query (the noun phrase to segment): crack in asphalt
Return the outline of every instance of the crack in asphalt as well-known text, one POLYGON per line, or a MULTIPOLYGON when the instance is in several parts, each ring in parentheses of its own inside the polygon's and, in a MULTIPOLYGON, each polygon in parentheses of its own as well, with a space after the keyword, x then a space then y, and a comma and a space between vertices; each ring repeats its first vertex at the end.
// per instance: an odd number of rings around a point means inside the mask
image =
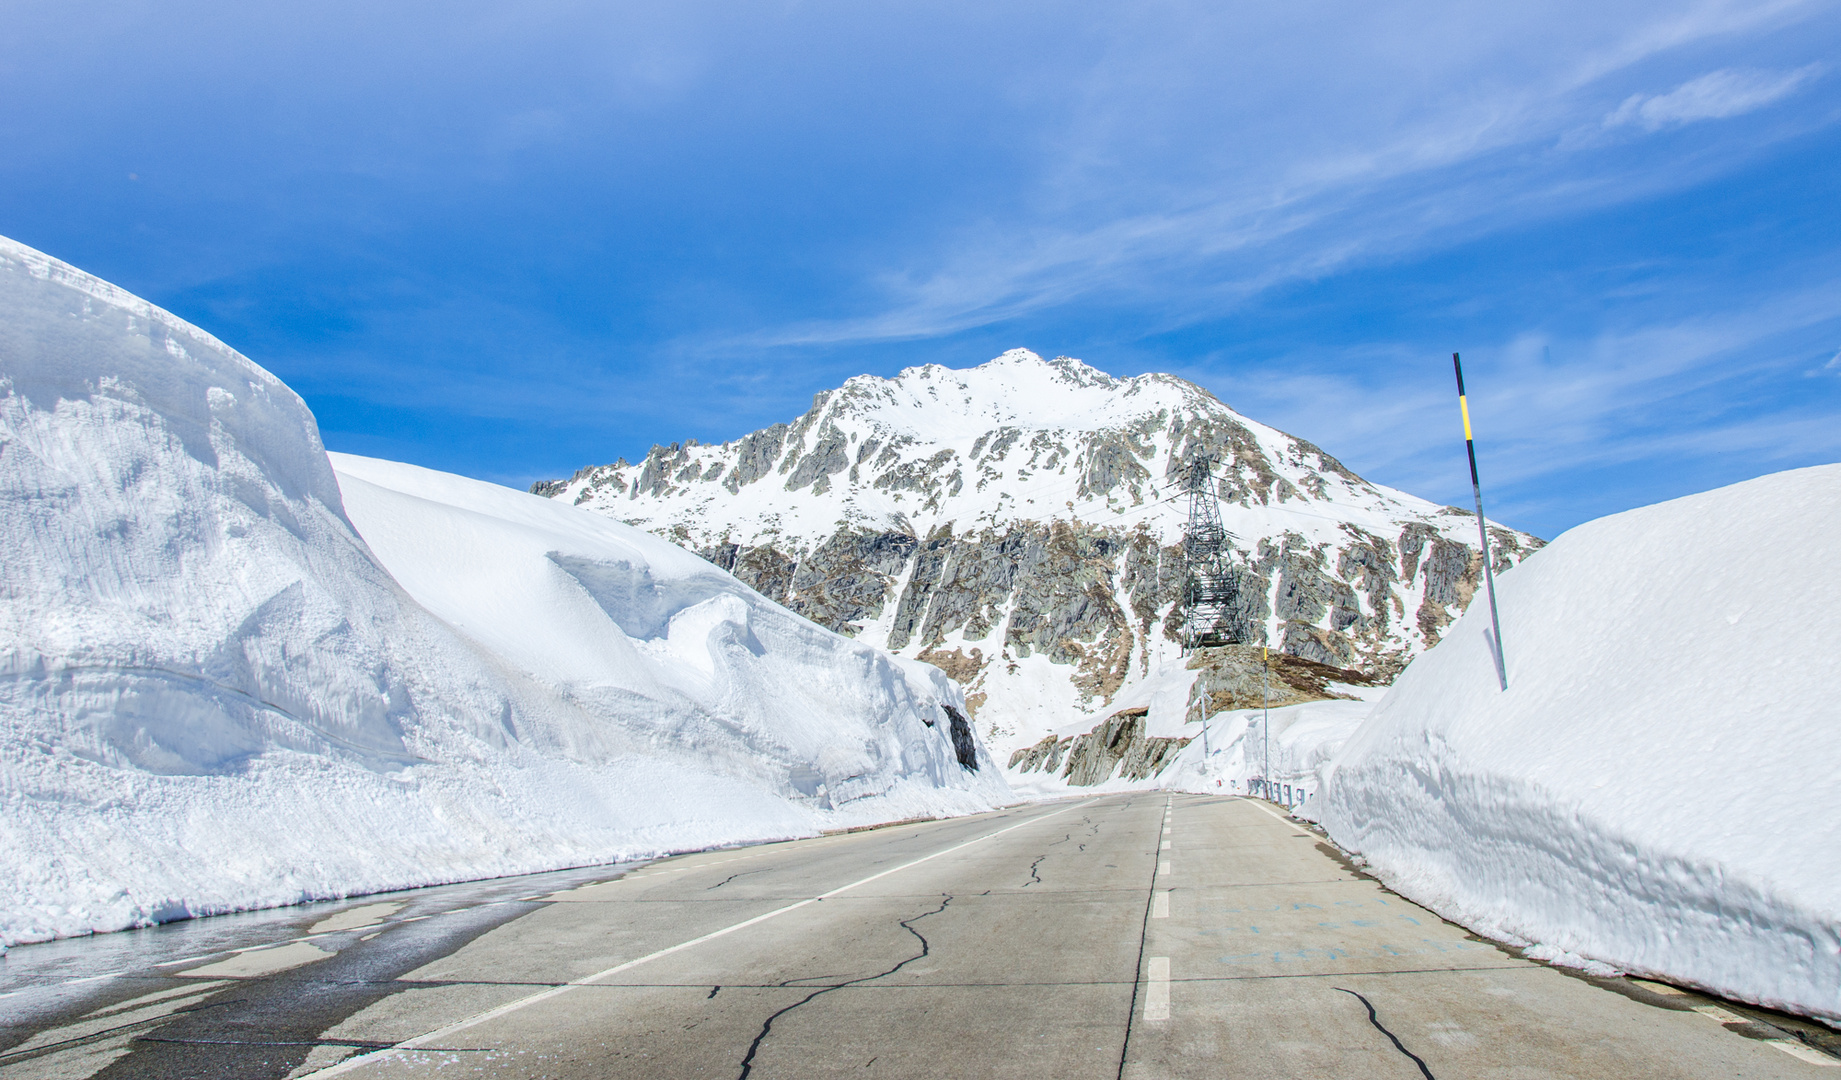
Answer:
POLYGON ((380 1049, 393 1044, 384 1041, 344 1039, 278 1040, 226 1039, 192 1039, 155 1036, 142 1036, 136 1041, 167 1043, 185 1045, 220 1046, 341 1046, 368 1049, 380 1049))
MULTIPOLYGON (((1031 880, 1019 887, 1026 888, 1033 884, 1041 884, 1042 880, 1037 872, 1040 865, 1048 856, 1047 852, 1036 858, 1029 868, 1031 880)), ((1062 840, 1053 842, 1047 845, 1051 848, 1072 840, 1072 832, 1065 834, 1062 840)), ((1082 817, 1082 824, 1091 823, 1090 817, 1082 817)), ((1086 845, 1083 843, 1078 846, 1078 850, 1084 851, 1086 845)), ((1092 831, 1097 834, 1099 825, 1094 825, 1092 831)))
POLYGON ((827 980, 839 979, 843 977, 842 973, 831 973, 808 976, 785 980, 772 985, 779 988, 803 988, 814 983, 821 983, 827 980))
POLYGON ((1338 987, 1333 987, 1338 991, 1350 994, 1355 997, 1366 1007, 1371 1024, 1387 1036, 1399 1052, 1411 1059, 1415 1063, 1426 1080, 1436 1080, 1424 1060, 1405 1048, 1401 1040, 1379 1022, 1375 1007, 1366 997, 1354 991, 1338 987))
POLYGON ((920 951, 879 973, 823 987, 796 1002, 773 1013, 764 1020, 761 1030, 755 1037, 741 1063, 737 1080, 747 1080, 751 1073, 754 1059, 776 1020, 821 996, 836 990, 868 982, 891 975, 913 962, 929 956, 930 946, 926 938, 911 924, 945 911, 954 897, 945 893, 939 907, 908 919, 900 921, 899 925, 915 937, 920 942, 920 951))
MULTIPOLYGON (((158 1026, 182 1015, 240 1004, 240 1000, 222 1002, 196 1002, 170 1012, 109 1027, 86 1034, 48 1043, 26 1050, 12 1049, 0 1053, 0 1066, 44 1056, 80 1045, 102 1041, 133 1029, 158 1026)), ((208 996, 222 991, 210 988, 200 988, 199 996, 208 996)), ((137 1041, 146 1041, 146 1036, 136 1036, 137 1041)))
POLYGON ((704 891, 710 891, 721 887, 741 876, 765 872, 775 868, 771 867, 765 867, 746 871, 742 871, 735 873, 715 884, 707 887, 704 891))

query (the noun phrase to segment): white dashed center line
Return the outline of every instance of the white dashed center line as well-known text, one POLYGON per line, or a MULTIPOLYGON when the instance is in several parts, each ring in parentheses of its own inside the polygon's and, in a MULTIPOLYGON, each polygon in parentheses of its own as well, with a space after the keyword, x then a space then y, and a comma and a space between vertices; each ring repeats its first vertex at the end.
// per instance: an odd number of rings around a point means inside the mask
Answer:
POLYGON ((1147 988, 1144 1013, 1144 1020, 1155 1023, 1167 1022, 1170 1018, 1170 959, 1166 957, 1153 957, 1148 960, 1147 971, 1147 988))

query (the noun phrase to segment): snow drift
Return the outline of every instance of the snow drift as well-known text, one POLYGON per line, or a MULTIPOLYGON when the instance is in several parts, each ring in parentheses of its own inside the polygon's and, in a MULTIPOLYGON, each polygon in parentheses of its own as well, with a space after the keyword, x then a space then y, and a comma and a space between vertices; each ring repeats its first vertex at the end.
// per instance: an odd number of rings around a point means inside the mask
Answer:
MULTIPOLYGON (((704 560, 674 545, 605 517, 500 486, 402 464, 333 453, 347 512, 375 555, 414 599, 491 655, 593 715, 643 717, 643 728, 594 732, 597 743, 638 742, 647 753, 678 749, 703 765, 793 791, 823 809, 889 794, 903 781, 920 781, 923 790, 976 786, 986 798, 1006 794, 981 747, 968 763, 957 758, 948 706, 964 708, 955 686, 939 669, 846 640, 772 603, 704 560), (967 780, 966 764, 987 779, 977 786, 967 780)), ((941 803, 909 795, 911 812, 938 811, 941 803)), ((591 752, 579 741, 568 748, 572 757, 591 752)))
POLYGON ((824 826, 985 807, 1007 791, 981 750, 976 771, 960 767, 946 707, 964 705, 950 681, 803 622, 672 545, 578 510, 438 474, 351 460, 353 494, 383 562, 353 527, 309 409, 288 387, 214 338, 143 301, 27 247, 0 238, 0 757, 0 943, 117 928, 194 914, 443 881, 594 863, 671 849, 810 833, 824 826))
POLYGON ((1323 820, 1330 834, 1399 891, 1484 934, 1577 964, 1593 961, 1703 987, 1719 994, 1829 1019, 1841 1019, 1841 727, 1834 689, 1841 680, 1841 578, 1832 569, 1841 554, 1841 465, 1788 472, 1590 522, 1564 535, 1499 580, 1509 690, 1499 691, 1490 651, 1488 611, 1475 609, 1410 666, 1333 763, 1323 820))

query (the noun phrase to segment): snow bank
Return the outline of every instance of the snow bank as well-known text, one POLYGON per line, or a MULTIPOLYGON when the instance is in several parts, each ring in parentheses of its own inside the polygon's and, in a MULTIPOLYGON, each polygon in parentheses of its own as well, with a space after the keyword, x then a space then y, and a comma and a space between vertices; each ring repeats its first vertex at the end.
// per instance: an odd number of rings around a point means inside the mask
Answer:
POLYGON ((1489 649, 1487 608, 1476 607, 1409 668, 1333 764, 1323 820, 1331 835, 1400 892, 1492 938, 1707 988, 1723 995, 1834 1020, 1841 1019, 1841 712, 1834 691, 1841 678, 1841 578, 1832 569, 1841 554, 1841 465, 1790 471, 1578 526, 1499 580, 1510 690, 1499 691, 1489 649))
POLYGON ((656 753, 668 748, 771 789, 791 789, 824 810, 853 804, 848 820, 877 820, 887 809, 860 801, 910 785, 903 812, 936 812, 984 802, 914 800, 917 790, 975 789, 984 800, 1008 794, 981 746, 973 774, 956 757, 946 705, 964 711, 959 689, 941 670, 843 638, 774 604, 706 561, 666 541, 597 514, 499 486, 404 464, 332 454, 348 513, 371 550, 412 597, 496 659, 595 716, 625 717, 625 726, 595 735, 656 753))
POLYGON ((660 541, 550 502, 522 518, 484 485, 371 463, 359 504, 378 533, 384 566, 351 524, 310 411, 286 385, 208 335, 141 300, 22 245, 0 238, 0 796, 0 943, 119 928, 193 914, 633 857, 670 849, 811 833, 829 825, 986 807, 1007 793, 987 757, 975 773, 958 766, 943 709, 964 704, 950 682, 780 612, 734 580, 660 541), (398 568, 440 616, 406 593, 386 567, 398 568))
MULTIPOLYGON (((1323 700, 1270 709, 1269 716, 1256 709, 1221 713, 1210 720, 1206 756, 1201 738, 1193 740, 1166 772, 1162 786, 1182 791, 1261 795, 1297 808, 1307 817, 1313 816, 1314 805, 1308 801, 1322 789, 1324 773, 1338 751, 1373 711, 1374 700, 1323 700), (1270 787, 1261 789, 1258 780, 1269 779, 1270 787)), ((1370 688, 1358 688, 1378 698, 1379 692, 1370 688)))

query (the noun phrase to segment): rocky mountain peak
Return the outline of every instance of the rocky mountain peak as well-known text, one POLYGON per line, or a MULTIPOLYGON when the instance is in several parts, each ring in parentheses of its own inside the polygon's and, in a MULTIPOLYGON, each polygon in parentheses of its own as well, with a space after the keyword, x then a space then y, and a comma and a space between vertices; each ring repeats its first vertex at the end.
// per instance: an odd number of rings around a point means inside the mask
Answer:
MULTIPOLYGON (((532 488, 667 536, 730 570, 761 592, 822 624, 936 664, 964 684, 986 734, 998 749, 1110 702, 1120 689, 1180 655, 1176 634, 1184 572, 1180 543, 1187 502, 1176 481, 1198 451, 1215 459, 1215 490, 1239 571, 1234 636, 1308 660, 1386 678, 1431 642, 1468 602, 1481 572, 1473 516, 1364 481, 1316 445, 1243 416, 1194 383, 1164 373, 1117 378, 1078 360, 1017 349, 969 369, 917 366, 889 378, 862 375, 818 396, 806 414, 716 446, 656 446, 642 462, 594 467, 532 488)), ((1492 528, 1499 567, 1510 566, 1541 543, 1524 534, 1492 528)))

